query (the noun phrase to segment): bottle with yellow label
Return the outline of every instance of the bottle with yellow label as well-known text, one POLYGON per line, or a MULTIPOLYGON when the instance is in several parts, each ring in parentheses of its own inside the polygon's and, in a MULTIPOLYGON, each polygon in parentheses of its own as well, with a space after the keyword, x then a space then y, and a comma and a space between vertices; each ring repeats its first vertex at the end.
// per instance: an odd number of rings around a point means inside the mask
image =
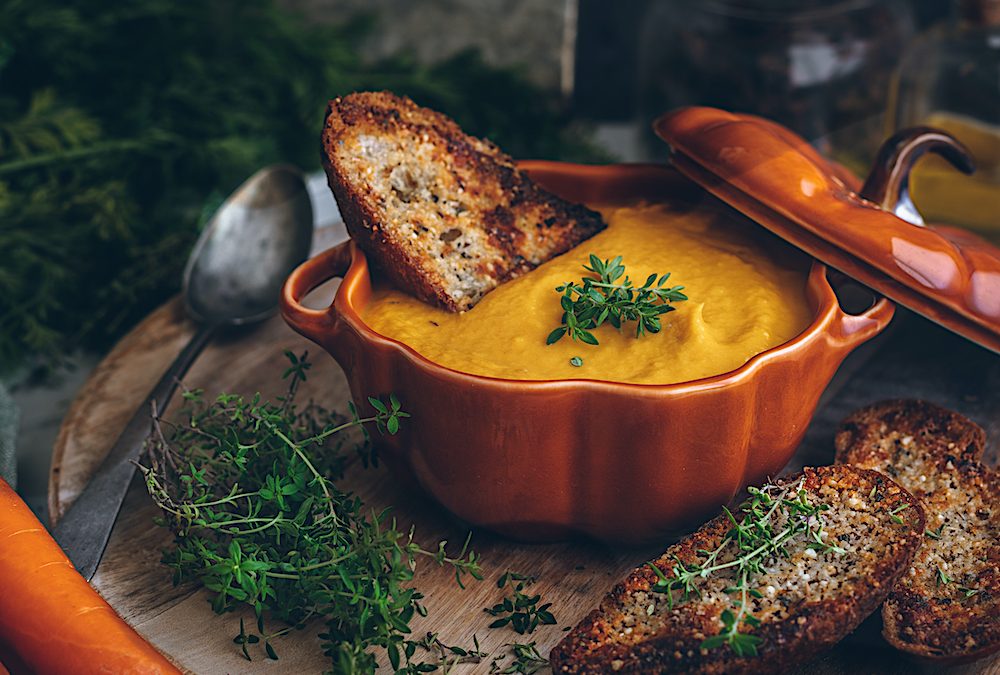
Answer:
POLYGON ((956 3, 955 19, 947 25, 939 26, 916 40, 906 52, 892 85, 888 119, 893 128, 922 125, 936 127, 949 132, 966 145, 975 159, 977 170, 973 176, 962 175, 939 157, 931 156, 919 162, 911 175, 911 192, 913 200, 927 221, 965 226, 1000 243, 1000 0, 961 0, 956 3))

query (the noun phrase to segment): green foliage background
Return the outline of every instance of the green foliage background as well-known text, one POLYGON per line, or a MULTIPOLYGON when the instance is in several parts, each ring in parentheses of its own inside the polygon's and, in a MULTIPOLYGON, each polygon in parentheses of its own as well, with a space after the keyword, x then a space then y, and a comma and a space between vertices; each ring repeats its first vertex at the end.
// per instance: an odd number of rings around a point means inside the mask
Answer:
POLYGON ((566 120, 553 97, 534 88, 516 71, 492 69, 470 51, 428 68, 403 55, 373 65, 362 61, 358 44, 372 28, 371 18, 340 25, 321 25, 277 7, 273 0, 138 0, 113 4, 102 0, 5 0, 0 5, 0 372, 29 360, 46 364, 75 348, 101 349, 176 290, 187 249, 214 206, 256 168, 275 161, 289 161, 307 169, 318 168, 318 132, 327 99, 356 89, 389 88, 454 116, 469 132, 490 137, 514 156, 589 160, 599 155, 566 120))

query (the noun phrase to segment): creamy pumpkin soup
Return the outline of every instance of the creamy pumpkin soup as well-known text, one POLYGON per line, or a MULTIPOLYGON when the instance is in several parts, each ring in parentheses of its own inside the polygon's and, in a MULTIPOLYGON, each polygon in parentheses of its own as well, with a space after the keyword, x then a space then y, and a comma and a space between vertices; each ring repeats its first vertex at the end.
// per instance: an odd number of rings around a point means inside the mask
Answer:
POLYGON ((755 226, 719 209, 689 209, 660 205, 599 207, 609 227, 565 254, 490 292, 471 311, 455 314, 433 307, 395 289, 379 285, 361 315, 374 331, 404 343, 433 362, 463 372, 501 378, 527 380, 583 378, 632 383, 665 384, 687 381, 724 373, 740 367, 756 354, 785 342, 802 332, 812 319, 805 293, 808 264, 803 256, 776 244, 761 243, 762 232, 755 226), (668 286, 681 285, 688 300, 674 303, 675 310, 660 315, 661 331, 636 337, 635 322, 626 322, 619 331, 608 322, 591 331, 600 344, 590 345, 564 337, 553 344, 546 344, 547 337, 561 324, 563 311, 556 287, 568 282, 581 283, 591 253, 604 260, 622 256, 627 274, 635 286, 642 286, 649 275, 671 273, 668 286))

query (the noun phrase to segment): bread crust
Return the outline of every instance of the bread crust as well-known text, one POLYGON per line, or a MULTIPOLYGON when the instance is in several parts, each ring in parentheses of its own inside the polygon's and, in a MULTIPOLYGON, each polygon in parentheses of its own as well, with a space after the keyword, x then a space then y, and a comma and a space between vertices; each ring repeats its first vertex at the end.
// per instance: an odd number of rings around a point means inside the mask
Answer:
POLYGON ((882 610, 884 638, 897 649, 919 657, 943 663, 960 663, 976 660, 1000 650, 1000 542, 997 537, 1000 514, 1000 482, 996 473, 980 463, 987 441, 983 429, 964 416, 928 402, 916 400, 889 400, 861 409, 846 419, 835 437, 836 461, 887 472, 922 501, 927 513, 929 533, 914 561, 912 573, 893 589, 882 610), (970 598, 960 588, 976 591, 970 598))
POLYGON ((515 167, 513 160, 488 141, 465 135, 452 119, 388 92, 362 92, 329 101, 322 136, 322 162, 348 232, 378 268, 399 288, 451 311, 466 311, 493 288, 566 251, 606 227, 599 214, 583 206, 564 201, 542 189, 515 167))
MULTIPOLYGON (((868 561, 871 567, 841 594, 824 600, 804 601, 788 609, 787 618, 765 622, 752 633, 761 638, 757 656, 737 657, 727 646, 702 651, 699 644, 708 636, 719 632, 719 606, 704 606, 699 598, 676 606, 681 613, 679 622, 635 644, 625 644, 614 630, 614 618, 621 615, 628 599, 649 590, 658 576, 646 566, 637 569, 605 597, 599 608, 592 611, 550 653, 554 674, 686 672, 711 674, 734 673, 773 673, 800 663, 838 642, 880 606, 891 588, 907 568, 920 543, 925 515, 915 498, 880 473, 841 466, 806 468, 803 473, 778 482, 785 486, 804 479, 806 492, 813 494, 821 485, 870 496, 870 504, 885 520, 889 511, 909 505, 898 513, 903 522, 886 543, 884 554, 868 561)), ((668 549, 653 565, 670 577, 675 557, 686 565, 699 559, 699 549, 710 550, 718 546, 732 526, 723 514, 668 549)))

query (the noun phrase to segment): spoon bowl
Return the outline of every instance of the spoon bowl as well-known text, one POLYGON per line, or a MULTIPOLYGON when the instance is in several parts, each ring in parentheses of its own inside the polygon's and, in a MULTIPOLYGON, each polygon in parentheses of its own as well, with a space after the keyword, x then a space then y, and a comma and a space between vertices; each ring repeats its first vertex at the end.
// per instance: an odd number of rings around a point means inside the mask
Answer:
POLYGON ((260 321, 274 313, 284 279, 308 255, 312 237, 312 208, 302 173, 290 165, 277 165, 262 169, 253 175, 222 204, 200 236, 189 258, 183 277, 183 296, 186 310, 191 317, 203 324, 241 325, 260 321))

